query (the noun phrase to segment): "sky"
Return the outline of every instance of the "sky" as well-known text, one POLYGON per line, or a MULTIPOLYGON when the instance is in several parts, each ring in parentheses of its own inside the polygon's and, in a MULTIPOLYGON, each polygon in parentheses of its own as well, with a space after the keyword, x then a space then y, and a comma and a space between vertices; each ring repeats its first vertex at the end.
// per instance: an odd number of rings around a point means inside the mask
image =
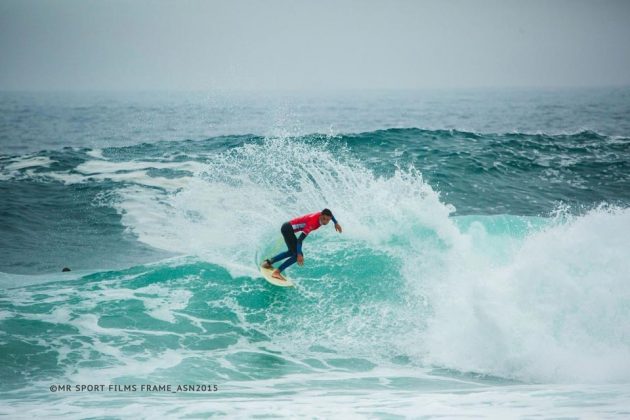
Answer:
POLYGON ((247 1, 153 0, 0 0, 0 90, 210 90, 214 89, 279 90, 396 89, 504 87, 630 86, 630 1, 537 0, 525 1, 460 0, 422 1, 270 0, 247 1))

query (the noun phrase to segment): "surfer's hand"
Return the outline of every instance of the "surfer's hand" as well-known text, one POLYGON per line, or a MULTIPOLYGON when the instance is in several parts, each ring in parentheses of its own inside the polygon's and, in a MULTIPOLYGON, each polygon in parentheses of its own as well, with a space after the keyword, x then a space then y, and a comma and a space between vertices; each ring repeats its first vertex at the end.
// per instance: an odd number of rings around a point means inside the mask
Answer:
POLYGON ((298 265, 302 266, 303 264, 304 259, 303 255, 299 254, 298 253, 297 260, 298 265))
POLYGON ((337 232, 338 231, 340 233, 342 232, 342 228, 340 224, 336 223, 338 224, 335 224, 335 228, 337 232))

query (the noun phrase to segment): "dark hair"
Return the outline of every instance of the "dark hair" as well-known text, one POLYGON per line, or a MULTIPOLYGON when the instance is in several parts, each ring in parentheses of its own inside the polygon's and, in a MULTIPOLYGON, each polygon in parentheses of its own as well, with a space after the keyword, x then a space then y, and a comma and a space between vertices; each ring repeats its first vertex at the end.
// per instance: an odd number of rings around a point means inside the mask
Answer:
POLYGON ((332 218, 333 216, 332 212, 327 208, 326 208, 324 209, 323 209, 321 213, 324 215, 328 216, 332 218))

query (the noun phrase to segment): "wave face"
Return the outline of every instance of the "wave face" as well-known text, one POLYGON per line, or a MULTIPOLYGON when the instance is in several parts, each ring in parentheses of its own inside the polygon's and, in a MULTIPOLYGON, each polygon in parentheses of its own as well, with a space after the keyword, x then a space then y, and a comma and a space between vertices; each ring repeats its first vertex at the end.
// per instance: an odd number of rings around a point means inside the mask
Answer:
MULTIPOLYGON (((103 148, 68 148, 0 157, 0 173, 3 256, 0 280, 0 368, 3 390, 16 399, 24 392, 52 401, 55 397, 40 391, 52 383, 217 383, 231 393, 205 409, 236 415, 230 396, 253 400, 290 392, 296 404, 294 413, 306 413, 317 403, 321 413, 335 414, 341 400, 332 398, 333 390, 361 389, 366 400, 351 403, 377 413, 373 402, 388 396, 387 414, 413 415, 426 401, 410 406, 404 392, 455 390, 458 396, 490 386, 509 387, 542 384, 623 384, 611 392, 622 400, 630 380, 630 206, 630 139, 584 131, 571 134, 485 134, 451 130, 391 129, 334 136, 221 136, 199 141, 161 142, 103 148), (341 236, 326 226, 309 236, 304 245, 306 264, 288 269, 298 286, 293 290, 278 289, 260 279, 256 263, 283 248, 279 227, 289 217, 330 207, 345 229, 341 236), (58 273, 64 265, 74 271, 58 273)), ((442 403, 466 413, 472 403, 483 408, 484 401, 462 399, 442 403)), ((580 413, 579 397, 572 411, 563 406, 554 411, 529 411, 560 416, 580 413)), ((86 396, 94 407, 112 404, 105 394, 86 396)), ((193 412, 178 404, 178 415, 205 413, 199 405, 193 412)), ((141 413, 165 413, 159 401, 141 413)), ((252 405, 243 413, 258 414, 262 407, 252 405)), ((532 407, 550 408, 543 403, 530 401, 532 407)), ((59 413, 72 413, 72 407, 59 407, 59 413)), ((570 396, 571 388, 556 388, 570 396)))

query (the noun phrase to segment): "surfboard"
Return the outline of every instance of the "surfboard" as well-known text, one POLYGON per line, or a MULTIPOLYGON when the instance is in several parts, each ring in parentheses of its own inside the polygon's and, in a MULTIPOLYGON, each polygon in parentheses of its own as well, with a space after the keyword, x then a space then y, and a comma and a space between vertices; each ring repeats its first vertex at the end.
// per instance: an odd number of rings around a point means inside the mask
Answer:
POLYGON ((283 274, 283 276, 287 281, 280 280, 271 276, 274 269, 267 269, 259 266, 261 274, 262 274, 266 281, 276 286, 285 287, 293 287, 294 283, 287 276, 283 274))

